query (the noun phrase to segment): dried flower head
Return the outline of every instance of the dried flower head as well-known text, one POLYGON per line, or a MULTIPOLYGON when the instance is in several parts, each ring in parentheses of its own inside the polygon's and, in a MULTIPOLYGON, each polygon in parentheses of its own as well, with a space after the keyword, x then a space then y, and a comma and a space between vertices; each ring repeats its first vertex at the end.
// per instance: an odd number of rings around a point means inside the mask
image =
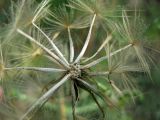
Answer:
MULTIPOLYGON (((33 72, 35 76, 39 76, 38 73, 52 73, 60 76, 58 80, 50 80, 49 82, 45 80, 40 81, 40 77, 38 80, 43 84, 43 93, 19 120, 24 120, 31 119, 38 110, 50 99, 51 99, 58 89, 66 83, 70 88, 72 99, 72 111, 74 120, 78 119, 76 112, 76 106, 80 98, 80 89, 88 92, 94 100, 102 114, 102 118, 106 119, 105 107, 103 107, 99 101, 103 100, 106 106, 112 108, 112 107, 116 108, 116 102, 106 93, 109 91, 107 87, 109 86, 117 92, 119 96, 123 96, 124 91, 128 90, 134 101, 134 96, 131 91, 135 89, 136 85, 135 85, 133 73, 147 73, 150 77, 150 68, 145 56, 143 46, 140 41, 142 35, 137 35, 137 17, 135 16, 135 21, 131 25, 127 11, 120 9, 116 10, 112 8, 106 7, 109 3, 103 4, 103 0, 70 0, 67 5, 51 10, 49 8, 50 0, 43 0, 37 8, 33 7, 34 2, 31 0, 27 1, 23 0, 20 5, 20 8, 17 8, 18 12, 13 14, 14 18, 10 32, 4 38, 9 38, 13 30, 16 30, 16 39, 11 40, 8 42, 12 44, 13 49, 8 49, 10 58, 11 58, 9 66, 4 66, 0 62, 0 76, 3 76, 3 71, 20 71, 17 76, 22 73, 21 71, 27 70, 33 72), (80 38, 82 45, 75 46, 75 42, 80 38), (93 48, 91 52, 87 47, 93 45, 93 48), (113 19, 120 19, 120 23, 113 19), (64 43, 62 40, 69 41, 64 43), (119 15, 120 11, 123 15, 119 15), (85 40, 81 39, 85 37, 85 40)), ((3 40, 6 44, 8 41, 3 40)), ((134 18, 132 15, 130 19, 134 18)))

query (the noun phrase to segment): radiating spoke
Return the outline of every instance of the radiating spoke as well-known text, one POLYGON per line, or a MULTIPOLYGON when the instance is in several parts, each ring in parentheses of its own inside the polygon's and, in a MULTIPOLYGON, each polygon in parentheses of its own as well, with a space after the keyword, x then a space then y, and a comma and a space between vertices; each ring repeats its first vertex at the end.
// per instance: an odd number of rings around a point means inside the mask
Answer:
POLYGON ((80 53, 77 58, 76 57, 75 63, 79 62, 80 60, 83 56, 86 51, 87 48, 90 40, 93 27, 96 17, 96 14, 94 14, 94 16, 92 20, 88 34, 88 35, 85 42, 83 47, 80 53))
POLYGON ((26 120, 26 116, 27 117, 32 114, 36 112, 43 104, 46 104, 44 103, 48 101, 48 99, 50 99, 52 97, 56 90, 66 82, 71 75, 69 74, 66 75, 56 84, 52 87, 38 99, 27 111, 20 119, 21 120, 26 120))
POLYGON ((110 83, 111 85, 116 91, 119 95, 122 95, 122 91, 115 85, 114 81, 111 80, 110 83))
POLYGON ((13 67, 11 68, 5 68, 5 70, 30 70, 44 72, 62 72, 67 71, 63 69, 49 68, 35 67, 13 67))
POLYGON ((90 77, 91 76, 105 76, 110 74, 109 71, 104 71, 106 72, 90 72, 88 73, 90 77))
POLYGON ((110 35, 108 36, 107 37, 105 40, 96 52, 90 57, 83 61, 84 63, 94 58, 106 45, 112 38, 112 36, 110 35))
POLYGON ((33 21, 35 21, 40 13, 43 9, 49 2, 49 0, 45 0, 45 1, 41 3, 43 4, 39 6, 41 7, 36 9, 39 9, 35 15, 33 19, 33 21))
POLYGON ((48 57, 48 59, 56 64, 61 68, 63 68, 63 65, 61 64, 52 57, 48 55, 44 55, 47 59, 48 57))
POLYGON ((40 47, 51 56, 56 60, 62 64, 64 66, 68 68, 68 65, 56 55, 43 45, 36 40, 32 37, 21 30, 19 29, 17 29, 17 32, 29 39, 30 41, 36 44, 40 47))
POLYGON ((58 48, 48 36, 47 34, 43 32, 43 30, 36 25, 35 22, 37 18, 37 17, 46 5, 47 5, 48 1, 47 1, 43 3, 41 7, 38 11, 34 17, 32 21, 33 26, 35 26, 47 39, 52 46, 58 56, 59 57, 66 63, 69 68, 69 63, 68 62, 58 48))
POLYGON ((70 29, 68 26, 68 34, 69 38, 70 52, 70 63, 72 63, 74 58, 74 46, 71 34, 70 29))
MULTIPOLYGON (((86 65, 80 67, 83 68, 81 69, 88 68, 92 67, 105 60, 108 59, 108 56, 103 56, 105 57, 102 57, 86 65)), ((110 57, 117 54, 118 53, 124 50, 126 50, 126 49, 131 47, 133 45, 131 44, 128 45, 115 51, 111 53, 110 52, 110 57)))
POLYGON ((33 22, 31 23, 44 35, 52 46, 53 50, 55 51, 59 58, 61 58, 69 67, 69 63, 68 62, 60 51, 50 38, 43 32, 41 28, 40 28, 33 22))

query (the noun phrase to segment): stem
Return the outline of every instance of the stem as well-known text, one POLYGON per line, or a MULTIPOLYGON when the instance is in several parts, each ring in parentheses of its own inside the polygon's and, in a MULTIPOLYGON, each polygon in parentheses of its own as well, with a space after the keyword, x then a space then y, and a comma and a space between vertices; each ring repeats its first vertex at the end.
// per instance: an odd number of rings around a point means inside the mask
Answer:
POLYGON ((76 120, 76 103, 78 102, 79 96, 79 92, 78 87, 76 83, 77 82, 71 81, 71 87, 72 101, 72 112, 73 120, 76 120))
POLYGON ((68 34, 69 38, 70 52, 70 63, 72 63, 74 58, 74 46, 73 41, 71 35, 70 28, 68 26, 68 34))
POLYGON ((46 103, 50 97, 51 98, 57 89, 66 82, 71 75, 69 74, 66 75, 56 84, 51 88, 37 100, 27 111, 20 119, 21 120, 26 120, 26 118, 29 114, 33 114, 33 110, 34 112, 35 113, 44 103, 45 105, 45 101, 46 103))
POLYGON ((107 59, 109 59, 107 58, 117 54, 118 53, 126 49, 131 47, 133 45, 131 44, 127 45, 126 46, 115 51, 110 54, 110 56, 104 56, 86 65, 82 66, 81 65, 81 69, 84 69, 92 67, 101 62, 107 59))
POLYGON ((79 55, 76 59, 74 63, 76 63, 80 61, 80 60, 83 56, 86 51, 87 48, 90 40, 93 27, 95 21, 96 15, 95 13, 94 16, 92 20, 88 34, 88 35, 85 42, 83 47, 79 55))
POLYGON ((29 39, 30 41, 36 44, 40 47, 51 56, 57 61, 61 63, 64 67, 68 68, 68 65, 63 61, 56 55, 43 45, 40 43, 36 41, 38 40, 36 40, 32 37, 21 30, 19 29, 17 29, 17 32, 29 39))

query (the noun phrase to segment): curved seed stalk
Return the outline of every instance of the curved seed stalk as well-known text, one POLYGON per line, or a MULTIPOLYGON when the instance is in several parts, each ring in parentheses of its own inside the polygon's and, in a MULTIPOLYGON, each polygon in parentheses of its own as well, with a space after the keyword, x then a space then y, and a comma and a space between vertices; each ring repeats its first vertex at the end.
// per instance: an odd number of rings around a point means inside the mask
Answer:
POLYGON ((44 35, 52 46, 53 47, 53 51, 54 49, 56 53, 57 53, 58 57, 62 59, 67 65, 67 67, 69 67, 69 63, 68 62, 60 51, 53 42, 54 40, 53 41, 41 30, 43 29, 41 29, 33 22, 31 23, 44 35))
POLYGON ((73 41, 71 35, 70 29, 69 26, 67 30, 68 30, 69 41, 70 51, 70 63, 72 63, 74 58, 74 46, 73 41))
POLYGON ((96 14, 94 14, 90 27, 88 34, 88 35, 85 42, 83 47, 80 53, 76 59, 74 63, 78 63, 83 56, 88 46, 90 40, 93 27, 96 17, 96 14))
POLYGON ((69 67, 69 63, 68 62, 60 51, 50 38, 43 32, 43 30, 36 25, 35 22, 38 16, 45 6, 48 4, 49 0, 45 0, 43 4, 42 5, 42 6, 38 11, 34 17, 32 21, 33 26, 35 26, 47 39, 52 46, 55 51, 60 58, 67 64, 67 67, 69 67))
POLYGON ((68 65, 56 55, 43 45, 40 43, 36 41, 38 40, 36 40, 21 30, 19 29, 17 29, 17 32, 24 36, 34 43, 38 45, 40 47, 47 53, 57 61, 61 63, 63 65, 68 68, 68 65))

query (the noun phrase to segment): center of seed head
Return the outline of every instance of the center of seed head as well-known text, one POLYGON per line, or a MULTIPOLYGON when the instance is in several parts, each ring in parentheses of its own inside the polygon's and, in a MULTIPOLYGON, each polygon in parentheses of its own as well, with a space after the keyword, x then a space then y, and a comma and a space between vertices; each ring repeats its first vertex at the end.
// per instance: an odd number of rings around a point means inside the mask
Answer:
POLYGON ((81 72, 80 65, 78 64, 73 64, 71 65, 70 66, 70 70, 69 71, 73 78, 77 78, 77 77, 81 76, 81 72))

